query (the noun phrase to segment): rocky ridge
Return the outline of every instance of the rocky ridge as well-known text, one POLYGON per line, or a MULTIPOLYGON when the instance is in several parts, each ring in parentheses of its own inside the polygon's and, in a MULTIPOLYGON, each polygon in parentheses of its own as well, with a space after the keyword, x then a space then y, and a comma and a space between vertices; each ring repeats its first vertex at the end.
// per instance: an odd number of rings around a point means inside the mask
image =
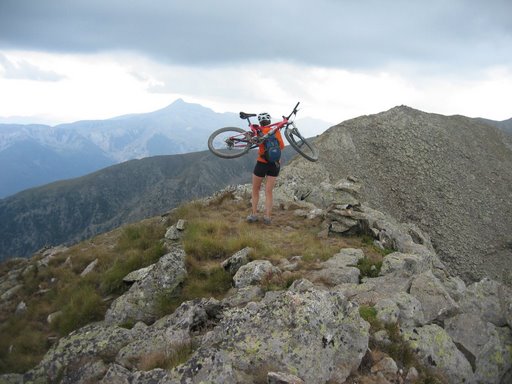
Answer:
POLYGON ((400 106, 378 114, 358 117, 333 127, 317 138, 316 144, 320 150, 320 159, 315 164, 298 158, 283 169, 278 182, 292 191, 296 198, 312 202, 322 208, 327 208, 322 196, 329 192, 325 187, 351 175, 362 181, 359 200, 404 222, 414 223, 429 234, 439 256, 452 273, 463 278, 467 284, 488 277, 512 285, 512 190, 512 136, 480 120, 459 116, 446 116, 424 112, 405 106, 400 106))
MULTIPOLYGON (((446 383, 508 383, 512 377, 512 292, 505 284, 486 278, 469 285, 452 274, 436 254, 428 236, 418 226, 399 222, 390 216, 359 202, 360 182, 351 177, 332 184, 322 183, 323 194, 316 192, 309 196, 323 203, 318 205, 297 199, 295 185, 281 185, 276 192, 276 205, 306 219, 323 218, 319 236, 324 237, 361 233, 371 236, 376 246, 394 249, 385 257, 378 277, 363 277, 355 266, 365 254, 359 249, 345 248, 321 264, 318 269, 304 272, 285 290, 265 292, 261 285, 268 276, 285 274, 300 269, 300 256, 273 264, 244 249, 221 263, 232 274, 234 287, 224 299, 205 298, 184 303, 171 314, 159 319, 150 316, 156 303, 156 287, 165 286, 172 290, 185 278, 183 249, 179 237, 187 229, 183 222, 174 224, 166 234, 168 253, 152 266, 130 275, 131 289, 112 303, 104 321, 90 324, 61 339, 35 368, 24 374, 0 375, 0 382, 13 383, 57 382, 62 383, 204 383, 323 383, 366 382, 358 374, 364 365, 368 365, 367 382, 390 383, 412 383, 420 377, 417 368, 403 366, 388 355, 375 353, 375 346, 393 343, 389 328, 384 327, 376 333, 362 315, 362 308, 373 308, 377 321, 397 328, 401 337, 425 367, 446 383), (144 360, 149 356, 173 356, 185 353, 183 361, 172 369, 144 369, 144 360), (123 328, 128 319, 136 323, 131 329, 123 328)), ((238 186, 203 201, 206 207, 219 199, 248 200, 249 186, 238 186)), ((25 266, 10 272, 1 284, 1 300, 8 300, 11 291, 18 286, 25 266)))

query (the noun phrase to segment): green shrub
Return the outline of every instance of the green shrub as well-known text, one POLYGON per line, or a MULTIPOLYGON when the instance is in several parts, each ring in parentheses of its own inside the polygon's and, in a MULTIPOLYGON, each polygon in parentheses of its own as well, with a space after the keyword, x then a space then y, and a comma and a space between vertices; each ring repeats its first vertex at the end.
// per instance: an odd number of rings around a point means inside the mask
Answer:
POLYGON ((362 257, 358 262, 356 266, 360 271, 360 277, 372 277, 370 278, 378 277, 382 266, 382 261, 374 261, 366 257, 362 257))

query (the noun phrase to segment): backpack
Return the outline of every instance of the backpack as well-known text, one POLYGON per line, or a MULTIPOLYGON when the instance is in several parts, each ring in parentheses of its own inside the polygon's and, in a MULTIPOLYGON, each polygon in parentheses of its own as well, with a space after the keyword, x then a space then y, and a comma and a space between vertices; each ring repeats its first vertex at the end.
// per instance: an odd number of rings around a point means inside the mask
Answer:
POLYGON ((265 140, 264 145, 265 150, 264 155, 265 160, 266 160, 270 163, 274 163, 279 161, 281 156, 281 150, 279 142, 274 133, 265 140))

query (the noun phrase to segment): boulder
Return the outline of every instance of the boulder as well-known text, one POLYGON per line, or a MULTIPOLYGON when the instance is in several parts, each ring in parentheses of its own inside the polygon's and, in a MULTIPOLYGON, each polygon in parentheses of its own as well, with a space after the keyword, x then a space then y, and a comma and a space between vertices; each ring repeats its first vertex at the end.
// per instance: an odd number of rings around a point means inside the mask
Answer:
POLYGON ((469 285, 459 303, 462 311, 466 313, 472 313, 477 314, 485 321, 490 322, 499 327, 506 325, 510 325, 510 307, 512 304, 512 293, 511 289, 495 281, 485 278, 480 281, 469 285))
POLYGON ((289 372, 307 383, 316 384, 328 381, 343 382, 360 364, 361 360, 367 349, 369 334, 369 324, 360 317, 358 308, 338 293, 311 288, 300 292, 293 290, 269 293, 260 303, 252 303, 243 308, 234 308, 227 310, 219 324, 203 339, 203 343, 186 363, 176 368, 172 374, 176 382, 196 383, 213 381, 226 383, 247 382, 240 378, 253 372, 276 371, 289 372))
POLYGON ((473 376, 472 367, 461 351, 460 352, 453 341, 443 328, 435 324, 425 325, 426 326, 402 330, 402 337, 418 355, 424 365, 446 377, 448 383, 471 383, 473 376))
POLYGON ((494 327, 487 342, 478 353, 476 360, 475 381, 478 383, 507 383, 503 379, 512 369, 512 334, 510 328, 506 327, 494 327))
POLYGON ((413 296, 405 292, 399 292, 392 297, 393 301, 395 302, 399 309, 398 322, 402 327, 410 327, 421 326, 425 324, 425 318, 423 312, 422 306, 420 301, 413 296))
MULTIPOLYGON (((133 338, 131 331, 117 326, 111 326, 101 323, 94 323, 84 327, 59 340, 60 341, 48 351, 42 360, 36 367, 25 374, 25 382, 47 382, 64 382, 60 380, 71 382, 77 377, 77 370, 87 364, 91 364, 95 367, 101 366, 100 359, 112 359, 124 345, 128 344, 133 338)), ((89 365, 85 371, 85 367, 83 373, 88 372, 91 379, 96 378, 95 370, 89 365)), ((102 365, 103 373, 108 370, 102 365)))
POLYGON ((125 294, 119 297, 112 303, 105 316, 105 321, 111 324, 115 323, 120 324, 128 321, 132 322, 139 321, 150 323, 154 322, 157 318, 156 305, 159 295, 165 294, 168 295, 178 288, 185 278, 187 274, 185 264, 185 253, 181 247, 174 246, 169 253, 161 257, 148 274, 142 279, 135 282, 125 294))
POLYGON ((345 283, 359 283, 360 270, 356 266, 359 260, 363 258, 365 253, 360 249, 347 248, 342 250, 320 265, 320 270, 310 272, 307 276, 311 281, 321 283, 330 286, 334 286, 345 283))
POLYGON ((273 266, 272 263, 266 260, 256 260, 244 265, 240 267, 236 273, 233 278, 235 288, 240 288, 248 286, 257 284, 263 281, 263 279, 271 277, 273 273, 274 274, 280 273, 279 269, 273 266))
POLYGON ((98 259, 95 259, 95 260, 88 264, 86 268, 81 272, 80 277, 84 277, 88 275, 88 274, 92 272, 98 263, 98 259))
POLYGON ((434 320, 441 321, 455 314, 459 311, 459 307, 455 301, 450 296, 442 284, 433 274, 431 270, 423 273, 413 279, 410 290, 410 294, 418 299, 422 306, 425 322, 428 323, 434 321, 434 320))
POLYGON ((245 247, 228 258, 221 263, 222 268, 232 275, 233 277, 239 269, 239 268, 246 264, 250 261, 249 256, 254 250, 253 248, 249 247, 245 247))
POLYGON ((428 260, 423 256, 398 252, 393 252, 395 253, 388 254, 383 260, 382 266, 380 272, 381 275, 383 275, 397 271, 401 271, 406 274, 410 275, 414 275, 422 273, 428 270, 430 267, 428 260))

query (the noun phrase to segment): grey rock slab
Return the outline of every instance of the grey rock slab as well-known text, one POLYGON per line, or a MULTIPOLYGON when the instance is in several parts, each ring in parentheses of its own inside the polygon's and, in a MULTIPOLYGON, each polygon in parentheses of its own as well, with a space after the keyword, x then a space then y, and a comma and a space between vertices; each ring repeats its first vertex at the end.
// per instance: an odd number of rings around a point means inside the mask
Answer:
POLYGON ((443 320, 458 313, 459 307, 455 301, 450 296, 440 281, 433 274, 430 270, 419 275, 413 279, 410 290, 410 294, 418 299, 421 303, 426 322, 428 323, 434 320, 442 321, 443 320))
POLYGON ((245 287, 251 285, 256 285, 262 282, 265 278, 269 277, 273 274, 280 273, 279 269, 273 266, 271 262, 267 260, 255 260, 244 265, 240 267, 236 273, 233 278, 235 288, 240 288, 245 287))
POLYGON ((342 382, 360 365, 361 360, 367 349, 369 337, 369 325, 360 317, 358 308, 338 293, 311 288, 300 292, 293 290, 269 293, 260 303, 252 303, 242 308, 233 308, 226 311, 222 320, 209 334, 207 338, 188 362, 177 368, 173 373, 177 381, 195 383, 214 381, 218 374, 227 382, 236 382, 236 376, 247 375, 263 367, 276 366, 283 372, 289 372, 310 384, 324 383, 329 380, 342 382))
POLYGON ((463 354, 457 347, 446 331, 442 328, 435 324, 425 325, 426 326, 402 330, 402 337, 417 354, 425 365, 440 373, 446 377, 449 383, 471 383, 473 378, 473 373, 471 365, 463 354))

